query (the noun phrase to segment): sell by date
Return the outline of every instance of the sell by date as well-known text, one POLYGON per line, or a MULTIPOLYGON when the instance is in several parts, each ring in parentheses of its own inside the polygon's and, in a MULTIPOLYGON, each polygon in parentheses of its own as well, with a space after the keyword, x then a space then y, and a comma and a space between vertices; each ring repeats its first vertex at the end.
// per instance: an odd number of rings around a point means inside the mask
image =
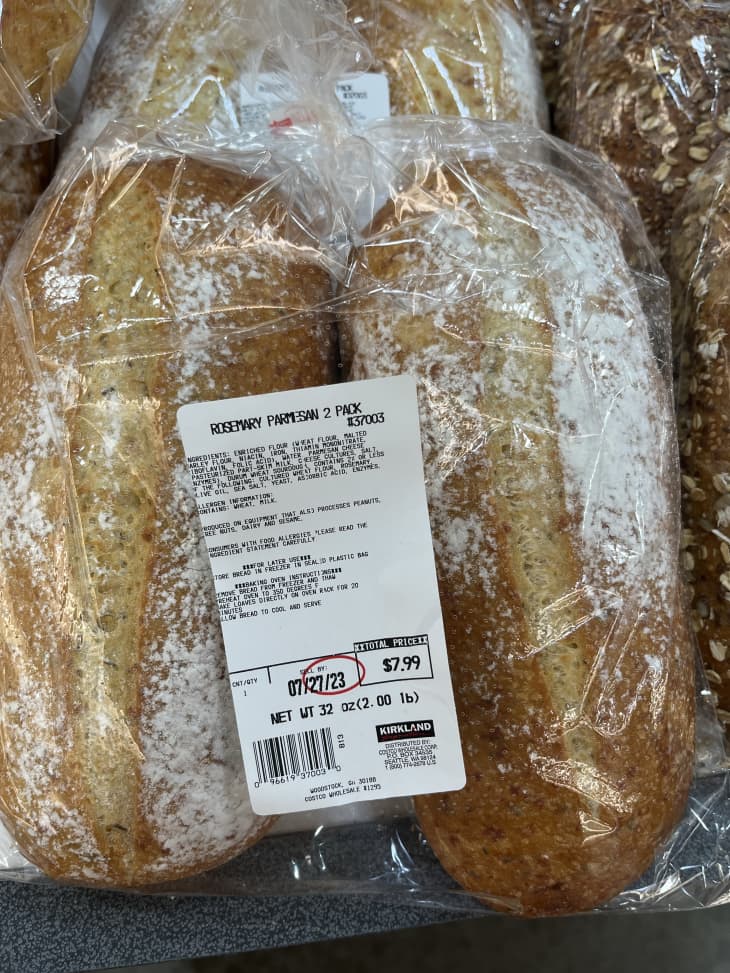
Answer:
POLYGON ((299 679, 288 680, 288 692, 291 698, 310 693, 316 694, 333 693, 346 688, 346 677, 343 671, 328 671, 323 673, 309 673, 299 679))

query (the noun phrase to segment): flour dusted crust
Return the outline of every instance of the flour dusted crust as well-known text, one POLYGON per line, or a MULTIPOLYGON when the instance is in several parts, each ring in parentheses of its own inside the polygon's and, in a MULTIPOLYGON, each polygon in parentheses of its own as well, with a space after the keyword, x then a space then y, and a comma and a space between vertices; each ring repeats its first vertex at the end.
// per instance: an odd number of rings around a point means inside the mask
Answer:
POLYGON ((672 218, 688 186, 716 147, 730 132, 730 3, 725 0, 584 0, 568 22, 560 60, 560 91, 556 121, 558 135, 609 160, 633 193, 650 238, 667 268, 672 218))
POLYGON ((653 359, 644 315, 615 232, 588 199, 551 168, 495 160, 447 164, 419 159, 418 178, 381 211, 352 263, 341 327, 346 378, 354 380, 407 372, 417 377, 427 489, 446 633, 467 773, 465 790, 416 798, 417 815, 426 836, 448 873, 492 906, 525 915, 568 913, 596 907, 638 877, 682 813, 693 769, 693 654, 681 602, 678 569, 679 529, 675 492, 677 469, 671 401, 653 359))
POLYGON ((682 443, 684 535, 684 562, 691 587, 693 622, 710 685, 718 703, 718 712, 725 725, 730 725, 730 384, 728 366, 730 347, 730 156, 726 142, 703 168, 686 196, 676 216, 672 238, 672 262, 679 335, 681 339, 680 415, 683 419, 682 443))
POLYGON ((535 52, 524 10, 508 0, 378 0, 347 0, 350 19, 360 30, 389 79, 392 115, 425 114, 458 115, 507 121, 519 121, 544 127, 546 123, 545 108, 535 52))
POLYGON ((42 131, 44 123, 54 123, 53 102, 56 93, 68 79, 87 33, 93 13, 93 0, 4 0, 0 9, 0 45, 2 53, 2 67, 0 71, 0 132, 5 136, 12 132, 14 141, 35 141, 34 129, 42 131), (27 138, 28 133, 23 127, 31 129, 31 137, 27 138))
POLYGON ((334 380, 336 362, 331 322, 317 307, 329 297, 330 283, 317 251, 280 195, 262 180, 181 157, 86 169, 43 204, 13 255, 0 323, 3 351, 0 368, 0 811, 26 856, 54 878, 116 887, 136 887, 177 879, 226 861, 258 838, 269 824, 250 808, 235 723, 211 572, 176 426, 176 411, 183 403, 323 384, 334 380), (22 303, 17 316, 9 306, 11 296, 22 303))
POLYGON ((255 0, 240 0, 234 4, 207 0, 127 0, 109 25, 94 63, 74 140, 90 145, 109 121, 133 116, 149 123, 161 123, 179 118, 198 125, 220 125, 228 130, 235 129, 236 115, 234 81, 239 79, 237 69, 245 62, 246 45, 262 41, 255 0))

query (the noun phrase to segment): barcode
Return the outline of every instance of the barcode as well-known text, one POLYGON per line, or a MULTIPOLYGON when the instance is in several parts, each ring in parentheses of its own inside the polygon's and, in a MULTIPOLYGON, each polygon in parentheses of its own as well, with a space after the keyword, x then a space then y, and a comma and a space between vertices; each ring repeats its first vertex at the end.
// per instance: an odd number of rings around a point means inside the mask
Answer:
POLYGON ((265 783, 271 780, 299 774, 306 771, 335 769, 336 765, 331 728, 326 727, 255 741, 253 744, 259 783, 265 783))

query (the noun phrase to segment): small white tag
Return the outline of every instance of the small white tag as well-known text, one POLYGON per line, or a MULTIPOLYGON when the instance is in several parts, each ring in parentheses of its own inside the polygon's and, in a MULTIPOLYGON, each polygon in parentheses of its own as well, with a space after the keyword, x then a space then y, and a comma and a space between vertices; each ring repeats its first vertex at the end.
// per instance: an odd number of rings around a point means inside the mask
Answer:
MULTIPOLYGON (((260 128, 268 126, 276 128, 311 121, 313 116, 302 114, 303 110, 301 104, 295 109, 290 106, 294 98, 294 88, 276 75, 263 73, 257 81, 255 95, 241 84, 238 97, 238 109, 239 119, 243 127, 260 128)), ((390 116, 389 80, 385 74, 364 73, 357 75, 347 75, 336 82, 336 95, 354 125, 364 125, 372 121, 390 116)))
POLYGON ((212 565, 245 766, 254 810, 260 814, 284 813, 367 800, 461 789, 465 778, 447 657, 426 501, 415 383, 412 377, 403 376, 182 406, 178 421, 212 565))

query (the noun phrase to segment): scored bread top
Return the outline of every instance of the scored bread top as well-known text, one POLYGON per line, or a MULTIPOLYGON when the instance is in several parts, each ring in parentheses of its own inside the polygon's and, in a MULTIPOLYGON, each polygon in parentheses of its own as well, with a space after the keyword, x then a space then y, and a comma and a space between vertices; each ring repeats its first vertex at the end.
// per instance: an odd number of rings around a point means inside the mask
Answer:
POLYGON ((680 365, 680 415, 682 419, 683 512, 685 530, 683 536, 684 559, 692 594, 693 622, 711 690, 716 694, 720 716, 726 727, 730 724, 730 377, 727 365, 730 352, 730 293, 727 288, 730 271, 730 152, 725 142, 701 171, 677 212, 672 239, 673 282, 681 348, 680 365))
POLYGON ((693 664, 678 577, 677 467, 670 397, 654 361, 645 317, 615 231, 588 198, 548 166, 495 159, 491 162, 419 163, 418 178, 382 210, 353 260, 341 325, 345 373, 350 380, 407 372, 417 377, 427 487, 443 612, 467 774, 464 791, 415 798, 422 829, 445 868, 460 884, 498 908, 529 915, 572 912, 597 906, 638 877, 683 810, 692 770, 693 726, 693 664))
POLYGON ((238 742, 211 571, 176 425, 176 411, 183 403, 328 383, 335 375, 334 340, 329 316, 318 308, 330 295, 330 279, 317 250, 274 183, 183 157, 85 169, 37 212, 13 257, 0 324, 4 352, 0 370, 0 469, 2 586, 0 590, 0 811, 26 856, 54 878, 130 888, 180 878, 227 860, 256 839, 269 823, 251 813, 238 742))
POLYGON ((426 114, 458 115, 546 126, 546 114, 536 56, 525 12, 509 0, 363 0, 347 0, 348 12, 388 76, 390 83, 391 115, 426 114))

